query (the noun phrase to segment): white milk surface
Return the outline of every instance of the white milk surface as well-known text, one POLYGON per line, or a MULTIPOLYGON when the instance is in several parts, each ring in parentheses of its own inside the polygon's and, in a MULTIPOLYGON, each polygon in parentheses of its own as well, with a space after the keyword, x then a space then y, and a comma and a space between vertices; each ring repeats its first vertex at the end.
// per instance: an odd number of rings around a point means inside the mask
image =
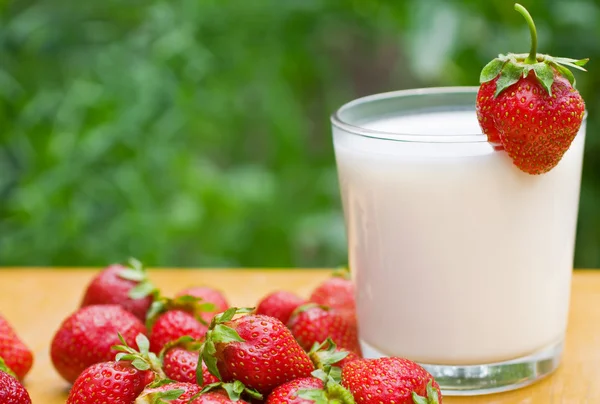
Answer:
MULTIPOLYGON (((350 263, 357 286, 357 305, 361 340, 386 355, 404 357, 428 364, 483 364, 522 357, 562 339, 566 328, 585 130, 584 126, 558 166, 545 175, 532 176, 518 170, 504 152, 494 151, 487 142, 469 143, 448 143, 449 136, 428 137, 432 143, 412 143, 375 139, 334 130, 334 142, 348 235, 350 263)), ((364 124, 367 129, 421 135, 459 135, 480 133, 474 111, 432 113, 410 117, 394 117, 364 124)))

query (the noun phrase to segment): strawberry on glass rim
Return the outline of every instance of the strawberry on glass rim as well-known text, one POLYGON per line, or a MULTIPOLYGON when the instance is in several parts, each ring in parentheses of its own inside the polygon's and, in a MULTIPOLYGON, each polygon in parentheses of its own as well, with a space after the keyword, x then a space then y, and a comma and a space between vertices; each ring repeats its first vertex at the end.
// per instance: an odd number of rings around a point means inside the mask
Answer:
POLYGON ((481 85, 477 96, 476 105, 477 117, 482 130, 496 150, 504 150, 520 170, 533 175, 546 173, 556 166, 569 148, 581 125, 585 112, 585 104, 580 94, 575 88, 575 79, 568 67, 586 71, 583 67, 589 59, 580 60, 551 56, 537 53, 537 33, 532 17, 526 9, 519 4, 515 4, 515 10, 525 18, 531 33, 531 49, 529 54, 502 54, 488 63, 481 71, 480 80, 481 85))

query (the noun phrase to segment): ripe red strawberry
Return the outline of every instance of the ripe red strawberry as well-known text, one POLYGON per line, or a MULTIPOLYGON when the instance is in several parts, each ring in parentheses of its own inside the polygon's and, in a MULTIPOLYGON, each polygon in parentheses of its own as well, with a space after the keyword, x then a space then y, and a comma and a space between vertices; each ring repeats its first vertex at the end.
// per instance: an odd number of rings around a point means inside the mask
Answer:
POLYGON ((155 300, 148 312, 146 324, 150 332, 151 352, 159 353, 167 343, 175 341, 184 336, 189 336, 196 340, 203 338, 208 327, 206 322, 201 316, 206 312, 210 312, 215 310, 215 304, 203 301, 199 298, 188 295, 184 295, 172 299, 164 297, 160 297, 155 300))
POLYGON ((150 335, 151 351, 156 353, 160 352, 167 343, 174 341, 183 336, 190 336, 195 339, 202 339, 205 335, 208 327, 200 322, 192 313, 182 310, 170 310, 158 316, 158 317, 152 325, 150 331, 150 335))
POLYGON ((236 380, 230 383, 219 382, 213 383, 204 387, 200 395, 196 395, 190 404, 197 403, 197 404, 226 403, 248 403, 240 398, 245 397, 253 402, 264 402, 263 397, 260 393, 253 389, 246 387, 241 381, 236 380))
POLYGON ((194 383, 176 382, 154 387, 148 386, 138 397, 135 401, 135 404, 152 404, 164 402, 168 402, 170 404, 188 404, 194 395, 199 394, 202 388, 194 383))
POLYGON ((27 391, 18 379, 16 378, 14 373, 9 369, 0 357, 0 403, 5 404, 31 404, 31 400, 27 391))
POLYGON ((116 351, 111 347, 119 342, 118 332, 122 335, 128 344, 134 344, 136 335, 147 332, 144 324, 135 316, 118 305, 95 305, 81 308, 63 321, 60 327, 54 336, 51 347, 51 358, 54 366, 64 379, 73 383, 85 369, 95 363, 109 361, 115 358, 116 351))
POLYGON ((132 313, 141 320, 145 321, 147 312, 153 300, 156 289, 147 278, 147 274, 145 269, 139 261, 131 259, 128 267, 118 264, 111 265, 99 273, 91 282, 87 288, 82 301, 81 307, 92 305, 107 304, 117 304, 121 306, 132 313))
MULTIPOLYGON (((188 350, 184 347, 180 346, 175 346, 168 349, 164 355, 163 362, 163 368, 167 377, 175 381, 192 383, 196 383, 196 367, 198 366, 199 356, 199 351, 188 350)), ((206 385, 218 382, 218 379, 208 371, 206 364, 202 363, 203 385, 206 385)))
POLYGON ((543 174, 555 167, 569 148, 581 125, 585 111, 585 105, 581 96, 575 88, 575 79, 567 66, 582 70, 588 59, 579 60, 553 57, 536 53, 537 43, 537 36, 534 23, 528 11, 517 3, 514 8, 524 16, 529 25, 532 37, 532 46, 529 54, 513 54, 501 55, 487 64, 482 70, 480 78, 481 85, 477 96, 476 109, 479 123, 488 140, 498 150, 504 150, 520 170, 530 174, 543 174))
POLYGON ((321 344, 330 337, 337 345, 341 349, 353 352, 360 355, 362 354, 358 339, 357 325, 355 320, 353 321, 339 312, 313 304, 308 304, 297 309, 291 317, 288 323, 288 326, 301 347, 308 351, 316 344, 321 344))
POLYGON ((33 355, 30 350, 19 337, 7 320, 0 315, 0 357, 4 359, 7 365, 16 375, 18 379, 23 380, 31 368, 33 363, 33 355))
POLYGON ((229 381, 238 380, 263 394, 267 394, 280 384, 301 377, 308 377, 314 369, 312 362, 295 340, 289 329, 280 321, 275 318, 262 315, 250 314, 233 319, 236 313, 247 313, 252 310, 232 308, 214 318, 207 334, 203 349, 203 358, 209 370, 223 381, 229 381))
POLYGON ((256 309, 256 314, 261 314, 277 318, 286 325, 293 311, 300 306, 306 303, 306 300, 288 291, 276 291, 264 297, 259 303, 256 309))
POLYGON ((309 301, 341 311, 355 312, 355 306, 354 285, 350 277, 348 270, 345 268, 335 272, 334 276, 321 283, 311 294, 309 301))
POLYGON ((331 403, 346 404, 356 404, 350 392, 339 384, 341 377, 341 370, 338 368, 329 368, 314 371, 312 377, 300 378, 290 381, 279 386, 271 392, 265 404, 310 404, 314 403, 323 404, 331 403))
POLYGON ((192 401, 190 404, 248 404, 248 402, 243 400, 233 400, 228 397, 227 393, 220 391, 215 392, 211 391, 206 393, 203 393, 192 401))
POLYGON ((214 304, 214 310, 210 311, 205 311, 201 313, 201 316, 208 324, 216 314, 223 312, 229 308, 229 303, 221 291, 210 287, 202 286, 198 286, 185 289, 179 292, 175 297, 190 296, 201 299, 205 302, 214 304))
POLYGON ((31 404, 31 399, 27 391, 18 379, 0 370, 0 402, 4 404, 31 404))
POLYGON ((298 392, 304 390, 311 390, 315 389, 319 390, 323 389, 324 385, 323 381, 314 377, 306 377, 293 380, 283 384, 274 389, 268 397, 265 404, 314 404, 314 400, 303 398, 298 396, 298 392))
POLYGON ((393 357, 376 359, 361 359, 347 364, 342 370, 342 385, 352 393, 357 404, 378 404, 382 403, 413 404, 414 395, 421 396, 424 403, 442 403, 442 397, 438 385, 430 374, 419 365, 406 359, 393 357))
POLYGON ((150 371, 143 371, 136 368, 128 361, 110 361, 95 364, 84 370, 75 381, 65 404, 133 404, 136 398, 153 379, 155 375, 150 371))

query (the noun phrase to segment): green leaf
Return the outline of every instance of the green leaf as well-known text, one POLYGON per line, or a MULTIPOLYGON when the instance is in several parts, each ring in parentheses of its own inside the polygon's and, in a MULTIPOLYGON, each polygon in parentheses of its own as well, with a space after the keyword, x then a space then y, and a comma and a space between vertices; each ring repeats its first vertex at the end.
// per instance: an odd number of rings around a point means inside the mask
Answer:
POLYGON ((255 399, 256 400, 263 400, 263 395, 259 392, 257 390, 249 388, 246 387, 244 391, 245 394, 251 398, 255 399))
POLYGON ((550 60, 563 65, 569 66, 582 71, 588 71, 583 67, 589 60, 589 58, 578 60, 566 58, 557 57, 553 57, 548 59, 550 59, 550 60))
POLYGON ((439 400, 438 393, 437 389, 433 388, 431 379, 428 383, 426 391, 426 397, 422 397, 414 392, 412 393, 413 403, 416 404, 439 404, 439 400))
POLYGON ((484 83, 492 80, 497 77, 505 63, 506 62, 497 58, 491 61, 485 65, 480 74, 480 83, 484 83))
POLYGON ((176 381, 166 378, 156 378, 146 387, 151 388, 155 388, 174 383, 176 383, 176 381))
POLYGON ((0 371, 4 372, 14 377, 15 378, 17 378, 16 374, 7 366, 3 358, 1 356, 0 358, 0 371))
POLYGON ((146 280, 146 276, 144 273, 134 269, 127 268, 120 271, 118 275, 120 277, 127 280, 139 282, 146 280))
POLYGON ((200 393, 201 394, 217 389, 220 389, 224 383, 222 382, 216 382, 207 385, 203 387, 200 393))
POLYGON ((133 361, 131 362, 134 367, 138 369, 143 371, 151 369, 150 368, 150 364, 142 359, 138 357, 138 358, 133 359, 133 361))
POLYGON ((133 269, 138 272, 145 272, 144 269, 143 265, 138 259, 131 257, 128 261, 128 265, 133 269))
POLYGON ((318 307, 324 310, 329 311, 330 309, 329 307, 322 305, 316 304, 318 303, 309 302, 298 307, 291 313, 290 318, 291 319, 295 318, 298 314, 302 313, 316 307, 318 307))
POLYGON ((320 369, 317 369, 312 372, 311 373, 312 376, 321 380, 325 383, 328 379, 328 375, 324 370, 320 369))
POLYGON ((186 348, 184 349, 195 351, 199 351, 201 347, 201 342, 188 335, 185 335, 178 338, 177 340, 171 341, 164 345, 159 354, 159 358, 164 358, 165 354, 172 348, 176 346, 180 346, 186 348))
MULTIPOLYGON (((224 383, 222 386, 223 388, 227 393, 231 401, 237 401, 239 400, 241 395, 239 391, 236 391, 233 384, 229 383, 224 383)), ((242 390, 243 392, 243 387, 242 390)))
POLYGON ((577 59, 562 57, 556 57, 548 56, 545 58, 559 63, 565 63, 565 62, 569 63, 573 63, 583 61, 585 62, 583 64, 587 63, 588 59, 577 60, 577 59))
POLYGON ((207 342, 205 345, 204 351, 205 350, 206 350, 208 354, 213 355, 216 353, 216 349, 214 343, 214 342, 211 337, 211 339, 209 340, 207 340, 207 342))
POLYGON ((500 76, 496 83, 496 88, 495 97, 498 97, 504 90, 517 82, 521 77, 523 73, 523 68, 515 65, 515 64, 509 61, 504 66, 501 71, 500 76))
POLYGON ((308 352, 309 353, 314 353, 320 350, 325 346, 325 342, 322 343, 314 342, 311 348, 308 352))
POLYGON ((341 361, 348 356, 349 352, 345 351, 338 351, 327 355, 326 359, 328 364, 332 365, 341 361))
POLYGON ((427 388, 427 394, 431 404, 439 404, 439 398, 437 389, 433 388, 432 382, 431 379, 428 383, 427 388))
POLYGON ((337 383, 340 383, 342 378, 342 369, 338 367, 334 366, 330 368, 329 373, 329 378, 337 383))
POLYGON ((157 301, 153 301, 147 313, 146 322, 146 327, 150 330, 157 316, 163 312, 166 308, 166 305, 164 301, 160 300, 155 300, 157 301))
POLYGON ((414 404, 429 404, 427 399, 423 397, 415 393, 417 392, 412 392, 412 396, 414 404))
POLYGON ((166 401, 170 401, 174 400, 178 398, 185 393, 185 389, 172 389, 174 390, 169 390, 162 392, 160 392, 156 397, 166 401))
POLYGON ((196 305, 196 310, 203 312, 214 312, 216 309, 216 307, 214 303, 206 302, 205 303, 201 303, 196 305))
POLYGON ((233 319, 233 318, 237 313, 238 308, 234 307, 231 307, 222 313, 216 316, 216 319, 218 323, 222 323, 227 322, 233 319))
POLYGON ((552 92, 551 88, 554 81, 554 74, 551 66, 545 62, 541 62, 533 65, 533 69, 538 80, 546 90, 550 96, 552 92))
POLYGON ((130 361, 136 358, 136 356, 129 353, 121 352, 115 356, 115 360, 117 361, 126 360, 130 360, 130 361))
POLYGON ((148 352, 148 359, 152 368, 155 370, 162 371, 163 364, 162 360, 160 360, 156 354, 152 352, 148 352))
POLYGON ((126 341, 120 332, 117 332, 118 337, 120 341, 123 345, 123 346, 128 347, 128 345, 126 341))
POLYGON ((144 334, 140 333, 136 336, 136 337, 135 341, 139 349, 139 352, 143 354, 148 354, 149 352, 150 343, 148 339, 144 334))
POLYGON ((213 356, 216 351, 213 341, 209 341, 205 344, 205 348, 202 353, 202 358, 208 369, 210 373, 216 377, 220 380, 222 380, 220 373, 217 366, 217 359, 213 356))
POLYGON ((572 72, 567 68, 561 65, 556 63, 552 63, 552 66, 562 75, 566 78, 567 78, 573 87, 574 89, 576 86, 576 81, 574 76, 572 72))
POLYGON ((328 400, 325 391, 321 389, 302 389, 297 392, 297 396, 306 400, 310 400, 314 402, 319 404, 324 403, 328 403, 328 400))
POLYGON ((132 299, 136 300, 138 299, 142 299, 152 294, 156 289, 154 285, 150 282, 146 280, 140 283, 134 287, 129 291, 128 296, 132 299))
POLYGON ((239 334, 235 330, 230 327, 226 326, 222 324, 217 324, 214 328, 212 332, 212 341, 218 343, 244 342, 245 340, 241 338, 239 334))
POLYGON ((123 345, 114 345, 110 348, 116 351, 121 352, 134 353, 134 350, 131 348, 127 346, 123 345))
POLYGON ((204 384, 203 375, 203 371, 202 364, 203 362, 201 357, 200 357, 197 364, 195 371, 195 375, 196 383, 200 386, 202 386, 204 384))
POLYGON ((233 387, 235 392, 242 393, 246 388, 246 387, 241 381, 237 380, 236 379, 233 383, 233 387))
POLYGON ((586 65, 589 61, 590 59, 588 58, 584 58, 586 59, 581 59, 574 62, 573 63, 578 66, 582 66, 586 65))
POLYGON ((574 64, 570 63, 560 63, 563 65, 571 67, 581 71, 587 72, 588 71, 584 68, 574 64))
POLYGON ((203 300, 202 298, 190 295, 181 295, 183 296, 178 296, 175 300, 174 298, 173 304, 178 305, 191 305, 195 304, 195 303, 203 300))

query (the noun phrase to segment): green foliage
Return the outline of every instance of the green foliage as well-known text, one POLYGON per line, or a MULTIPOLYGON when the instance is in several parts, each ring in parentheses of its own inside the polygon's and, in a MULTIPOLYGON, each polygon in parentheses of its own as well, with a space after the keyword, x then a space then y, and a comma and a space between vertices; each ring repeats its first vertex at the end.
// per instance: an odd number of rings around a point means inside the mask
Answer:
MULTIPOLYGON (((529 46, 527 28, 509 3, 499 0, 432 1, 286 0, 174 0, 128 1, 24 0, 0 4, 0 265, 101 265, 135 255, 149 265, 196 266, 333 266, 345 261, 346 247, 328 117, 341 104, 361 95, 403 88, 438 85, 477 85, 482 66, 500 52, 525 52, 529 46)), ((591 0, 523 2, 537 21, 540 52, 577 58, 590 57, 589 73, 577 74, 577 82, 590 112, 578 235, 577 266, 600 267, 600 146, 598 119, 600 115, 600 75, 594 73, 600 60, 600 8, 591 0)))

